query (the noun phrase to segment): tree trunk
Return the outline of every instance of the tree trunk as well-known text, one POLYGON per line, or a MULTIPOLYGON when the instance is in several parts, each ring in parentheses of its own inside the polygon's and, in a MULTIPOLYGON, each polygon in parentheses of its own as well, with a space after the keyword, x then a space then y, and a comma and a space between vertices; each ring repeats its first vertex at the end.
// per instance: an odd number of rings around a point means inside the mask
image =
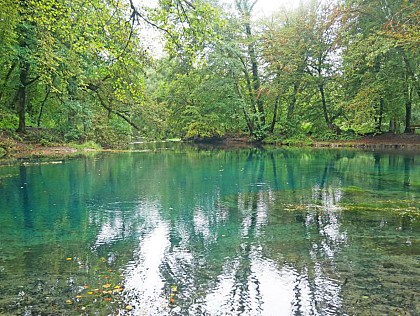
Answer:
POLYGON ((3 86, 1 90, 0 91, 0 102, 6 89, 6 87, 8 83, 10 77, 14 70, 17 65, 16 61, 15 63, 12 64, 8 71, 4 80, 3 86))
POLYGON ((17 111, 19 119, 19 123, 18 127, 17 132, 24 133, 26 132, 26 125, 25 116, 26 112, 27 94, 27 86, 29 70, 30 64, 24 60, 21 65, 20 72, 20 81, 18 90, 17 95, 17 111))
POLYGON ((383 114, 384 108, 384 100, 381 96, 379 103, 378 114, 376 118, 375 116, 376 127, 375 125, 375 130, 377 133, 381 133, 382 131, 383 114))
MULTIPOLYGON (((253 136, 254 134, 254 127, 252 122, 246 110, 245 102, 242 103, 244 103, 242 108, 244 116, 248 129, 250 136, 253 136)), ((235 86, 236 86, 237 93, 241 100, 244 100, 244 98, 240 89, 238 81, 235 86)))
POLYGON ((293 86, 293 93, 290 102, 288 106, 287 119, 289 121, 292 119, 295 106, 297 98, 297 95, 299 87, 299 83, 295 82, 293 86))
POLYGON ((409 65, 407 60, 406 65, 406 73, 405 84, 406 84, 404 96, 405 102, 405 128, 404 133, 410 133, 412 132, 411 125, 412 109, 412 105, 414 90, 415 81, 416 79, 413 80, 411 75, 409 65))
POLYGON ((51 91, 50 87, 47 87, 46 94, 44 99, 41 104, 39 114, 37 121, 37 127, 40 127, 41 123, 41 121, 43 113, 44 106, 48 98, 51 91))
POLYGON ((280 98, 280 92, 276 97, 274 105, 273 114, 273 118, 270 127, 269 132, 272 134, 274 132, 275 124, 277 120, 277 116, 278 106, 280 98))
POLYGON ((322 104, 323 114, 325 121, 329 127, 331 124, 330 119, 329 119, 327 107, 325 95, 324 84, 322 83, 318 85, 321 96, 321 100, 322 104))
POLYGON ((405 102, 405 128, 404 133, 410 133, 412 132, 411 125, 412 107, 412 90, 407 93, 407 94, 405 102))
MULTIPOLYGON (((261 140, 265 137, 266 132, 266 119, 264 111, 264 102, 261 96, 261 83, 259 75, 258 62, 255 41, 253 37, 251 23, 251 13, 257 1, 258 0, 252 0, 252 3, 248 0, 236 0, 235 4, 241 18, 241 27, 243 27, 245 39, 244 45, 247 50, 245 58, 239 57, 244 67, 245 77, 247 81, 247 85, 253 117, 249 117, 252 121, 253 130, 252 134, 256 139, 261 140)), ((250 126, 249 122, 246 123, 250 126)))
MULTIPOLYGON (((27 51, 29 51, 29 38, 32 38, 32 34, 30 30, 25 24, 29 23, 26 14, 29 9, 28 1, 20 0, 19 3, 19 17, 22 19, 20 27, 21 26, 25 25, 22 29, 23 31, 19 33, 19 53, 18 55, 20 62, 18 63, 19 67, 19 85, 16 96, 16 110, 18 115, 19 121, 18 125, 17 132, 22 133, 26 133, 26 123, 25 118, 27 103, 27 87, 32 83, 27 79, 29 78, 30 64, 28 60, 27 51)), ((36 82, 37 78, 32 81, 32 82, 36 82)))
POLYGON ((389 132, 393 133, 394 134, 396 133, 397 125, 396 127, 396 122, 395 118, 393 118, 390 120, 389 127, 389 132))
POLYGON ((266 120, 264 110, 264 105, 263 100, 260 95, 261 84, 259 75, 257 55, 255 49, 255 41, 253 37, 251 25, 251 13, 257 1, 250 3, 246 0, 244 1, 237 1, 236 4, 239 11, 243 19, 243 25, 247 42, 248 57, 251 64, 252 83, 253 91, 254 103, 256 107, 257 116, 256 118, 257 122, 257 126, 258 132, 262 132, 265 127, 266 120))
POLYGON ((258 116, 259 116, 260 127, 264 127, 265 123, 265 117, 263 101, 259 95, 259 91, 261 86, 259 75, 258 67, 258 63, 255 51, 254 44, 252 40, 252 34, 250 25, 247 23, 245 26, 246 34, 248 39, 251 43, 248 46, 248 52, 251 63, 252 79, 254 94, 256 100, 255 100, 257 107, 258 116))

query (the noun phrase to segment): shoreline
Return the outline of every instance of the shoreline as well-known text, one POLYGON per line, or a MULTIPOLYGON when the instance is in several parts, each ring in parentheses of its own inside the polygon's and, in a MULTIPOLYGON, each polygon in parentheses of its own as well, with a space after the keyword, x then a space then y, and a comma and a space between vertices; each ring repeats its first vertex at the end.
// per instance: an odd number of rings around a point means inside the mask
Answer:
POLYGON ((385 133, 378 135, 366 136, 359 139, 351 140, 334 141, 334 140, 326 142, 315 142, 313 146, 317 147, 344 148, 350 148, 370 150, 399 150, 420 151, 420 134, 397 134, 385 133))
MULTIPOLYGON (((273 144, 257 144, 263 146, 294 147, 323 148, 344 149, 407 151, 420 151, 420 135, 414 134, 383 134, 374 136, 366 136, 359 139, 351 140, 342 140, 318 141, 314 140, 312 144, 303 146, 291 146, 279 143, 273 144)), ((2 138, 0 144, 7 143, 7 150, 5 150, 3 145, 3 155, 0 151, 0 162, 21 160, 25 160, 47 158, 56 159, 74 157, 80 155, 85 155, 91 153, 132 151, 130 150, 104 149, 90 148, 76 148, 68 145, 46 146, 40 144, 18 141, 7 138, 2 138)), ((229 148, 245 148, 256 145, 245 138, 237 138, 233 137, 214 142, 194 142, 192 143, 204 148, 206 147, 229 148)))

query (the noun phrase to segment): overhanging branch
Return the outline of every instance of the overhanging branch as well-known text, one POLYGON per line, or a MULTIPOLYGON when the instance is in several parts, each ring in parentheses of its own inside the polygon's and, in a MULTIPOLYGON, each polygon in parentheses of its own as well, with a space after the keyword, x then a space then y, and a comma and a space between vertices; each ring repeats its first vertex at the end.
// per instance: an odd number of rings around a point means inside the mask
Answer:
POLYGON ((95 92, 101 105, 110 113, 114 113, 116 115, 121 118, 134 128, 137 130, 140 130, 140 127, 138 126, 127 117, 127 116, 120 112, 116 111, 113 109, 108 105, 106 103, 102 97, 101 96, 98 90, 97 89, 95 90, 91 90, 95 92))

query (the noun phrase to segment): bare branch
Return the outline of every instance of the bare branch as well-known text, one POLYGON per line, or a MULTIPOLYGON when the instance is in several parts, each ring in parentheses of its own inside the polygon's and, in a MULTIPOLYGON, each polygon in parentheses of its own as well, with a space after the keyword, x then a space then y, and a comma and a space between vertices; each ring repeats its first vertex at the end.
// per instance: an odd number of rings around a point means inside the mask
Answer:
POLYGON ((134 19, 135 19, 136 16, 148 24, 156 28, 157 29, 162 31, 168 35, 178 48, 180 48, 181 47, 177 40, 176 39, 172 34, 171 32, 164 28, 159 26, 153 22, 151 21, 141 13, 139 11, 135 6, 133 2, 133 0, 129 0, 131 9, 132 9, 132 13, 131 18, 134 19))

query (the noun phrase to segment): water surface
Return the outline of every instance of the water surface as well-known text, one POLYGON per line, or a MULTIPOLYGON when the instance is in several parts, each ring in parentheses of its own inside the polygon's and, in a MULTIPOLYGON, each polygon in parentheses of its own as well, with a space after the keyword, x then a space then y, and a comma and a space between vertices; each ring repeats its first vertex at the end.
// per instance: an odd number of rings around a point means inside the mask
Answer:
POLYGON ((160 149, 149 152, 107 154, 60 161, 56 163, 25 163, 0 168, 0 315, 398 315, 418 315, 420 311, 419 291, 420 285, 420 157, 412 153, 385 153, 325 150, 248 149, 227 151, 180 148, 169 150, 160 149))

